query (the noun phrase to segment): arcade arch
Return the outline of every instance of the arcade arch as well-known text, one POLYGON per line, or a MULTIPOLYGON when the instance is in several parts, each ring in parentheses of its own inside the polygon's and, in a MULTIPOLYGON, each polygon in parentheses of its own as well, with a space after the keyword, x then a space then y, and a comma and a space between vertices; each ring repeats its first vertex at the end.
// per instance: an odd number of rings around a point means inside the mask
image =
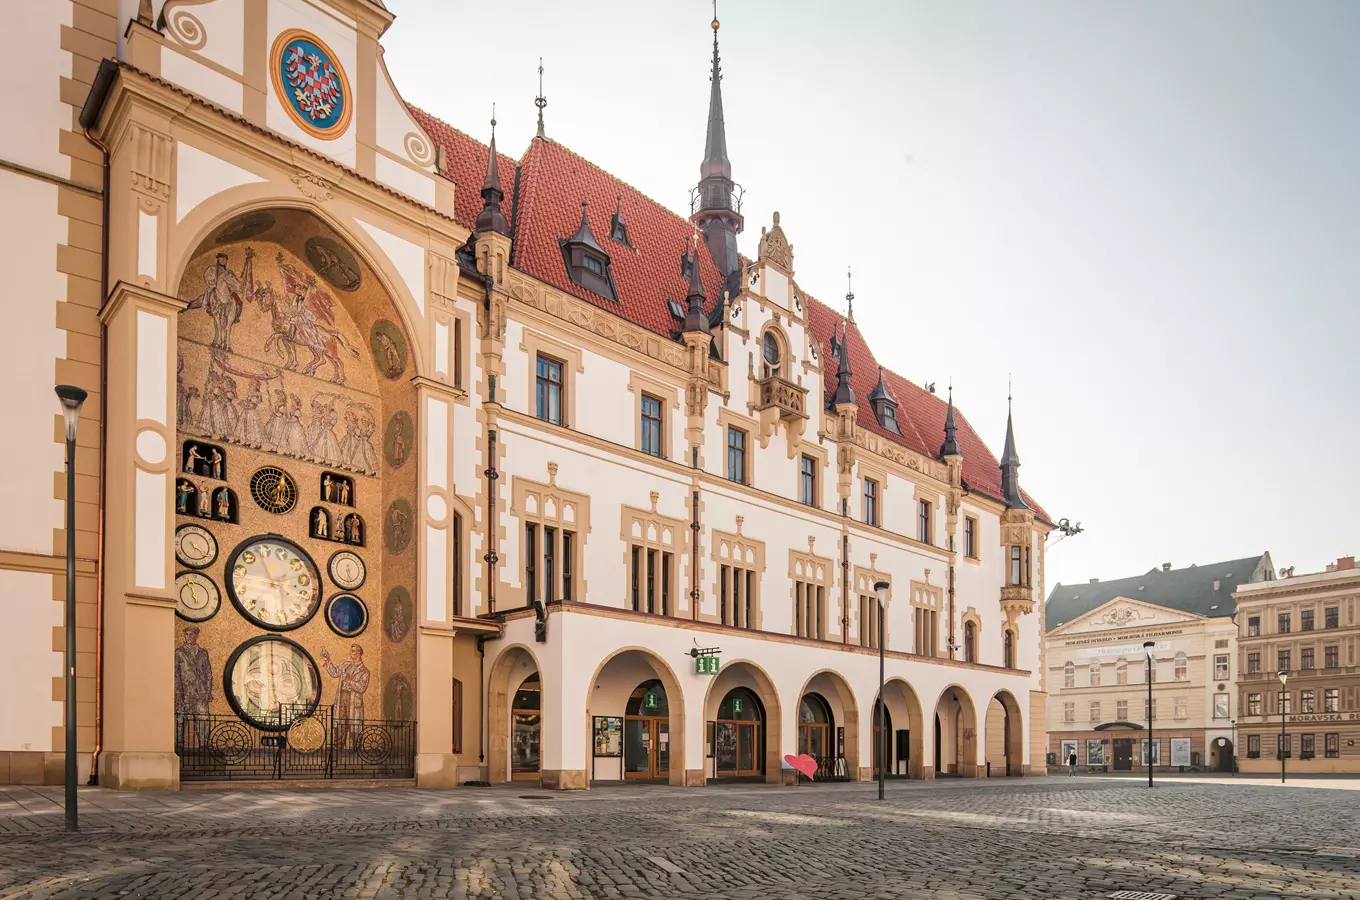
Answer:
POLYGON ((860 711, 853 691, 843 676, 831 670, 823 670, 810 677, 801 690, 798 713, 798 754, 806 753, 816 758, 821 769, 831 768, 827 775, 834 778, 853 779, 857 777, 860 760, 860 711), (819 712, 826 722, 818 722, 819 712))
MULTIPOLYGON (((926 764, 924 719, 920 700, 913 688, 903 678, 895 677, 885 682, 883 694, 886 699, 886 717, 888 732, 887 749, 888 775, 919 779, 927 776, 922 767, 926 764), (906 737, 898 738, 904 731, 906 737)), ((869 712, 871 718, 868 729, 874 739, 868 758, 876 762, 866 770, 865 779, 877 778, 877 697, 874 706, 869 712)))
POLYGON ((616 651, 599 664, 590 684, 586 707, 590 729, 588 754, 591 781, 641 780, 662 781, 677 786, 685 785, 685 702, 681 686, 672 669, 652 652, 639 648, 626 648, 616 651))
POLYGON ((1023 751, 1023 720, 1019 703, 1009 691, 1000 690, 989 701, 985 722, 985 755, 988 776, 1020 776, 1024 774, 1023 751))
POLYGON ((541 700, 542 689, 541 670, 532 651, 523 645, 516 644, 504 649, 492 665, 487 679, 489 732, 489 780, 494 783, 516 780, 534 780, 541 777, 542 766, 541 751, 545 710, 541 700))
POLYGON ((937 699, 934 709, 934 749, 933 760, 935 777, 946 776, 974 777, 977 773, 977 724, 975 707, 971 697, 963 687, 956 684, 945 688, 937 699))
POLYGON ((782 779, 782 709, 773 681, 761 667, 745 659, 724 664, 722 671, 709 685, 704 702, 705 736, 704 743, 710 755, 704 760, 704 778, 709 779, 762 779, 768 783, 780 783, 782 779))

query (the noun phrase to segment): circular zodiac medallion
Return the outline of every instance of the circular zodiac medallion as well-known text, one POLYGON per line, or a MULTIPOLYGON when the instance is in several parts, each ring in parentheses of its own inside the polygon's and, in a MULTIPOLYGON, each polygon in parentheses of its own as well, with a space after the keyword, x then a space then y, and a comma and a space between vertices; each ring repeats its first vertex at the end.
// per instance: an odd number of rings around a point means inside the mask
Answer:
POLYGON ((248 640, 233 652, 225 667, 224 684, 227 699, 239 716, 259 728, 278 731, 288 728, 294 721, 312 715, 319 701, 321 690, 320 674, 315 662, 300 645, 280 636, 266 635, 248 640))
POLYGON ((293 509, 298 496, 297 488, 292 478, 283 470, 270 466, 265 466, 256 471, 252 476, 250 482, 251 496, 260 507, 271 513, 280 514, 286 513, 293 509))
POLYGON ((368 622, 368 612, 366 606, 357 596, 350 594, 339 594, 332 597, 326 605, 326 621, 337 634, 346 637, 355 637, 364 631, 368 622))
POLYGON ((328 563, 328 572, 333 582, 343 590, 356 590, 362 586, 366 579, 366 567, 363 561, 356 553, 346 550, 340 550, 331 556, 328 563))
POLYGON ((176 529, 176 558, 182 565, 199 569, 209 566, 216 560, 218 553, 218 545, 214 536, 205 527, 195 524, 185 524, 176 529))
POLYGON ((226 564, 226 583, 229 596, 242 614, 258 625, 276 631, 290 630, 303 624, 315 614, 322 599, 322 585, 316 565, 301 547, 283 538, 271 535, 247 539, 233 551, 226 564))
POLYGON ((178 574, 175 581, 176 593, 176 612, 179 617, 191 622, 202 622, 213 617, 220 607, 221 594, 217 586, 205 573, 194 571, 186 571, 178 574))
POLYGON ((345 131, 352 114, 352 94, 345 72, 336 54, 321 39, 305 31, 293 28, 279 35, 271 48, 270 73, 276 97, 296 124, 313 137, 329 140, 337 138, 345 131))
POLYGON ((321 748, 324 743, 325 735, 325 728, 316 717, 312 716, 295 719, 288 730, 287 741, 289 747, 297 752, 306 753, 311 753, 321 748))

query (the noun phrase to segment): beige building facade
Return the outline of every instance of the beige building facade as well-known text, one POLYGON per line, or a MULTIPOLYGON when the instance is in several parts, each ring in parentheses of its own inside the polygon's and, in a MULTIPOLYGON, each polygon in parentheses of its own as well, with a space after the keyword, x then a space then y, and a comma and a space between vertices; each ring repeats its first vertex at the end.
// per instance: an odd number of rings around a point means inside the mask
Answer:
POLYGON ((1353 557, 1344 557, 1321 572, 1295 575, 1292 569, 1282 571, 1278 579, 1267 583, 1243 585, 1237 589, 1238 667, 1237 687, 1242 741, 1241 771, 1278 773, 1282 750, 1287 773, 1360 773, 1360 622, 1357 617, 1360 594, 1360 572, 1353 557))
POLYGON ((540 133, 517 161, 451 126, 405 103, 387 73, 380 39, 395 17, 375 0, 62 0, 7 8, 12 54, 0 175, 13 207, 3 248, 19 303, 1 360, 8 437, 0 493, 25 513, 0 522, 0 674, 17 688, 0 699, 0 783, 62 779, 63 435, 52 384, 87 388, 76 456, 79 776, 116 789, 173 788, 188 780, 380 778, 433 786, 520 779, 559 789, 625 779, 684 785, 730 780, 791 781, 785 755, 808 753, 832 779, 1043 774, 1045 681, 1040 642, 1048 513, 1022 489, 1012 420, 999 460, 952 403, 880 366, 852 318, 818 301, 795 280, 793 247, 777 216, 739 253, 744 221, 723 131, 717 32, 711 60, 695 60, 696 88, 711 91, 706 150, 688 218, 669 210, 540 133), (878 758, 878 708, 885 710, 887 758, 878 758), (879 646, 888 678, 879 697, 879 646))
POLYGON ((1154 768, 1232 771, 1237 713, 1234 690, 1237 630, 1233 620, 1232 588, 1253 579, 1265 579, 1270 571, 1269 553, 1258 557, 1175 570, 1166 565, 1131 578, 1073 586, 1055 585, 1047 607, 1051 627, 1045 637, 1049 690, 1048 722, 1050 763, 1064 767, 1075 749, 1080 770, 1145 772, 1149 745, 1154 768), (1152 744, 1148 745, 1150 679, 1152 744), (1143 646, 1153 643, 1151 666, 1143 646))

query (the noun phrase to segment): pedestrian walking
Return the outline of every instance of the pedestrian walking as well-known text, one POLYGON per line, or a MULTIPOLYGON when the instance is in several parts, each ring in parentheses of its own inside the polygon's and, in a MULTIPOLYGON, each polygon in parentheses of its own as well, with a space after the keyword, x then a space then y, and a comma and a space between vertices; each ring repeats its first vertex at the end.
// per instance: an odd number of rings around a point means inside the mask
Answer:
POLYGON ((1067 760, 1069 769, 1068 773, 1069 777, 1074 777, 1076 773, 1077 763, 1077 754, 1074 748, 1070 753, 1067 760))

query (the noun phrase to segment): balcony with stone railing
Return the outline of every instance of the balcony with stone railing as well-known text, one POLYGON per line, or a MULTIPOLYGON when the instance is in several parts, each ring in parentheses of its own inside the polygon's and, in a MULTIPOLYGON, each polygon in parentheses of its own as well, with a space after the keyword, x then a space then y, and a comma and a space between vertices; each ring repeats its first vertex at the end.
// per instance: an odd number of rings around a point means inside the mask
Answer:
POLYGON ((770 375, 758 381, 758 400, 756 406, 757 412, 773 408, 778 410, 780 419, 788 421, 807 418, 807 389, 778 375, 770 375))
POLYGON ((1000 600, 1003 611, 1008 619, 1013 619, 1022 614, 1028 615, 1033 612, 1034 605, 1032 588, 1027 586, 1002 586, 1000 600))

